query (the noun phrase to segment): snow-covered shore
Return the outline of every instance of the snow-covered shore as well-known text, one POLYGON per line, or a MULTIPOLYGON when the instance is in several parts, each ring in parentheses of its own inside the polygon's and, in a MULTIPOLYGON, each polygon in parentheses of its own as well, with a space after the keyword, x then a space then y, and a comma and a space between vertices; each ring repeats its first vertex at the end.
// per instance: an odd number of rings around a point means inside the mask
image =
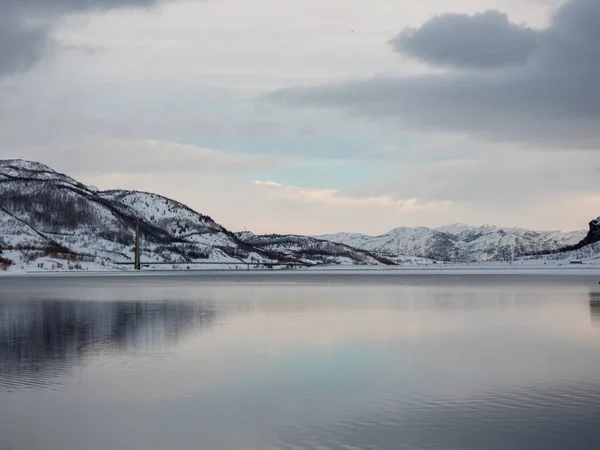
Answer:
POLYGON ((0 275, 16 276, 21 275, 31 276, 42 275, 109 275, 180 275, 243 274, 247 275, 258 274, 283 274, 316 275, 339 274, 373 275, 382 274, 415 275, 533 275, 585 275, 600 276, 600 264, 586 263, 582 264, 558 263, 545 263, 538 261, 523 261, 510 264, 506 263, 444 264, 389 266, 332 265, 291 269, 269 269, 253 267, 249 268, 244 264, 240 264, 228 266, 207 264, 203 265, 179 265, 169 266, 159 265, 144 267, 141 272, 134 271, 132 266, 101 265, 92 263, 85 263, 80 269, 70 270, 64 266, 57 270, 35 270, 35 268, 24 268, 12 267, 5 271, 0 271, 0 275))

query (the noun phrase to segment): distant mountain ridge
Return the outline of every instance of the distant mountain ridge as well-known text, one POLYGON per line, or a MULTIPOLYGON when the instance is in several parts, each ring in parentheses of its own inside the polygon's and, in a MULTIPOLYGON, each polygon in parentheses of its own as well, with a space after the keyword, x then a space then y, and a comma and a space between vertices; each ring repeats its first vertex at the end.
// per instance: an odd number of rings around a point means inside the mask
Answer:
POLYGON ((419 227, 415 228, 401 227, 379 236, 372 236, 355 233, 340 233, 317 236, 319 238, 361 249, 396 260, 408 257, 416 257, 440 261, 463 262, 508 261, 526 255, 554 252, 581 242, 587 234, 583 231, 566 232, 556 231, 543 232, 516 228, 503 228, 489 225, 474 227, 462 224, 457 224, 436 228, 419 227))
POLYGON ((294 235, 280 235, 276 234, 266 235, 256 235, 250 232, 235 233, 242 241, 261 249, 279 253, 291 258, 306 262, 317 261, 323 264, 335 263, 337 264, 392 265, 396 264, 390 259, 362 249, 358 249, 344 244, 306 236, 294 235))
POLYGON ((521 229, 490 226, 474 227, 458 224, 437 228, 398 228, 378 237, 352 233, 339 233, 314 237, 293 235, 258 235, 248 232, 233 233, 212 219, 174 200, 152 193, 123 190, 102 191, 85 185, 40 163, 21 160, 0 160, 0 256, 27 270, 46 270, 68 265, 69 269, 108 267, 115 268, 117 263, 132 263, 136 217, 140 219, 140 232, 142 239, 142 260, 147 263, 160 262, 195 264, 202 263, 251 264, 257 267, 269 267, 275 264, 327 265, 331 264, 358 265, 422 264, 437 261, 462 262, 503 261, 526 255, 556 253, 562 250, 575 251, 583 248, 586 255, 594 252, 588 246, 600 240, 600 218, 590 223, 590 232, 539 232, 521 229))

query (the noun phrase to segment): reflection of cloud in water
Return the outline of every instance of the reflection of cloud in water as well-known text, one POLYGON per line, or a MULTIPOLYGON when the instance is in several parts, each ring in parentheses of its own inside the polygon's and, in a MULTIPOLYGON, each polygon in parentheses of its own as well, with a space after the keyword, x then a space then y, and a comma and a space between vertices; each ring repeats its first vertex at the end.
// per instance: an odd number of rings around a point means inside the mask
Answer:
POLYGON ((215 317, 214 311, 199 303, 164 302, 108 302, 60 301, 0 301, 0 386, 42 386, 48 384, 50 380, 79 363, 89 354, 107 351, 121 353, 157 351, 177 341, 182 335, 210 325, 215 317))

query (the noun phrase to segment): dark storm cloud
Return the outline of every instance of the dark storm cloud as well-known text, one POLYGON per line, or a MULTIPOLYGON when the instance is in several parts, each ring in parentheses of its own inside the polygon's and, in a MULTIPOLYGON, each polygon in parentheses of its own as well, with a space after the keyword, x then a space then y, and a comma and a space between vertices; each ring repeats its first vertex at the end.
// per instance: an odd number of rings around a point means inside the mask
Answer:
POLYGON ((0 76, 25 70, 42 57, 50 46, 49 32, 54 21, 63 14, 74 12, 97 10, 103 10, 126 7, 148 7, 159 0, 0 0, 0 76))
POLYGON ((393 48, 397 51, 436 65, 460 67, 485 68, 511 64, 523 63, 535 51, 537 39, 536 32, 529 28, 511 23, 507 15, 496 11, 487 11, 473 16, 461 14, 446 14, 432 18, 419 29, 407 28, 390 41, 393 48))
MULTIPOLYGON (((466 70, 450 73, 402 77, 383 77, 312 87, 289 88, 270 94, 267 99, 281 104, 337 107, 353 113, 376 117, 391 117, 402 125, 440 131, 464 132, 490 139, 540 142, 548 145, 597 148, 600 132, 600 0, 570 0, 557 10, 548 28, 538 32, 537 48, 524 63, 517 66, 503 66, 484 71, 466 70)), ((520 34, 522 30, 514 29, 515 33, 520 34)))

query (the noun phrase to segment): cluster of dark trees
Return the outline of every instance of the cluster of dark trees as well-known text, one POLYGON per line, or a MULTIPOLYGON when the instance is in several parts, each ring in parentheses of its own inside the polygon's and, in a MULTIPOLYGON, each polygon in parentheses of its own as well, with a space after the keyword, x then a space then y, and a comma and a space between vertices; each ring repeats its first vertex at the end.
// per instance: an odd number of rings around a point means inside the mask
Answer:
POLYGON ((191 260, 206 259, 210 258, 210 249, 200 247, 192 244, 189 244, 182 247, 181 250, 182 254, 187 258, 191 260))
POLYGON ((338 243, 301 236, 291 235, 284 235, 270 234, 272 235, 254 236, 249 239, 248 243, 260 248, 275 251, 281 248, 286 248, 291 252, 291 256, 295 258, 307 258, 322 262, 327 262, 336 257, 346 257, 357 262, 365 262, 372 258, 377 259, 379 262, 390 265, 394 264, 391 260, 370 253, 365 251, 354 249, 338 243))
POLYGON ((14 265, 14 262, 11 260, 7 258, 3 257, 0 256, 0 270, 7 271, 10 266, 14 265))
POLYGON ((8 211, 18 217, 27 216, 28 222, 33 226, 51 232, 57 232, 74 229, 82 225, 88 225, 92 226, 97 224, 97 219, 94 209, 86 198, 75 195, 72 191, 57 189, 51 185, 41 184, 25 190, 18 187, 0 190, 0 204, 8 211))
POLYGON ((555 253, 546 255, 546 259, 555 260, 564 259, 567 254, 570 258, 579 260, 589 258, 596 256, 600 254, 600 241, 595 243, 589 244, 584 247, 577 249, 568 251, 568 253, 555 253))
POLYGON ((108 229, 102 229, 98 231, 98 235, 100 238, 126 246, 133 246, 135 242, 135 236, 134 232, 130 229, 122 229, 118 230, 108 229))

